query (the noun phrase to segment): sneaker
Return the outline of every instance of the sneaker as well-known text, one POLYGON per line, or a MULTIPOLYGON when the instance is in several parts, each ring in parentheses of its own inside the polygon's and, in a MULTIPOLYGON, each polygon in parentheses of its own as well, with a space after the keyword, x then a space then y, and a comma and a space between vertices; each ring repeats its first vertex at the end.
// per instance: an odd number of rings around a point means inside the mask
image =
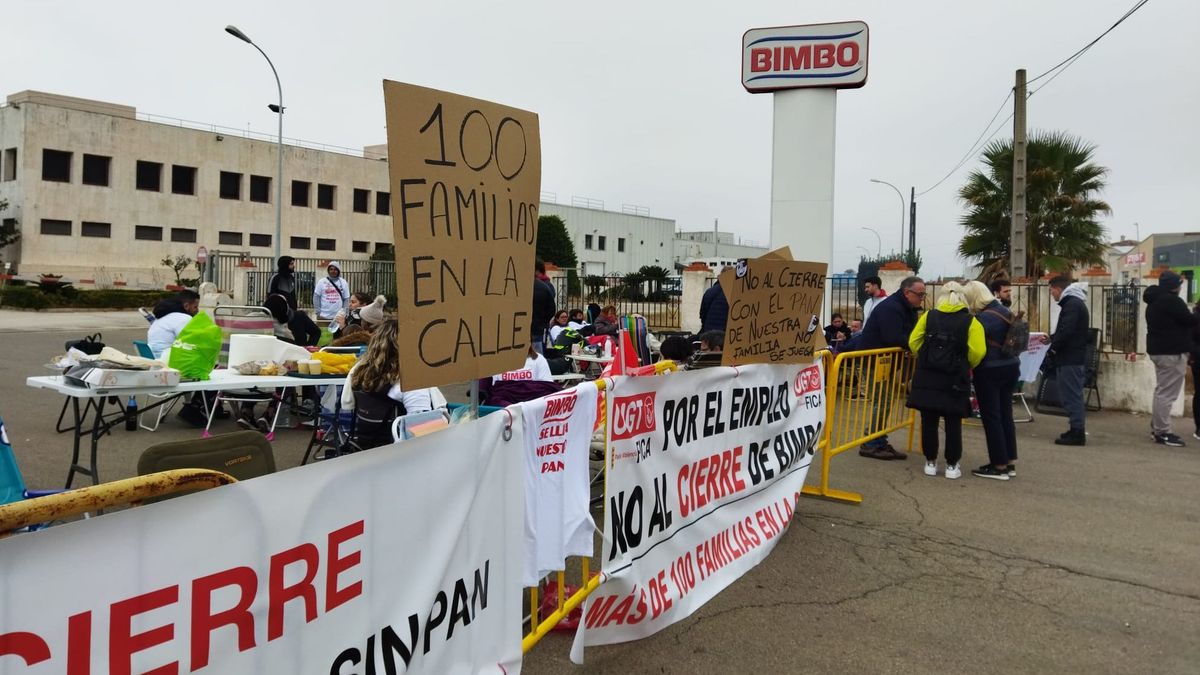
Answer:
POLYGON ((924 474, 928 476, 937 476, 937 466, 935 462, 930 462, 926 461, 924 469, 924 474))
POLYGON ((957 464, 952 465, 947 465, 945 472, 945 478, 950 479, 957 479, 961 477, 962 473, 960 466, 957 464))
POLYGON ((1172 447, 1185 447, 1185 444, 1179 436, 1173 433, 1163 433, 1155 436, 1155 442, 1159 444, 1166 445, 1172 447))
POLYGON ((271 425, 269 420, 264 417, 259 417, 255 422, 257 430, 264 434, 269 433, 271 429, 271 425))
POLYGON ((1200 430, 1193 432, 1193 438, 1200 440, 1200 430))
POLYGON ((987 464, 971 471, 974 476, 1006 481, 1010 479, 1007 471, 996 468, 989 464, 987 464))
POLYGON ((1082 446, 1086 445, 1086 432, 1082 429, 1070 429, 1054 440, 1055 445, 1075 446, 1082 446))
POLYGON ((1011 478, 1016 477, 1016 471, 1015 464, 1009 464, 1006 468, 1007 475, 1011 478))
POLYGON ((255 423, 252 419, 244 417, 239 417, 236 421, 238 425, 247 430, 253 431, 257 430, 255 423))

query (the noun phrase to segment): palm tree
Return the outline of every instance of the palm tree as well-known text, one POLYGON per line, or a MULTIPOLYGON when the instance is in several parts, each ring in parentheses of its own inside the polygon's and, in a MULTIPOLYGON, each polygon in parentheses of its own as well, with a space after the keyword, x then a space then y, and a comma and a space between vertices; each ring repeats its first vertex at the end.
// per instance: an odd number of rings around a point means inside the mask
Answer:
POLYGON ((670 277, 670 271, 662 267, 654 265, 648 265, 640 267, 637 273, 650 283, 651 290, 649 296, 651 300, 661 300, 663 295, 662 290, 663 283, 670 277))
MULTIPOLYGON (((1067 272, 1072 266, 1103 265, 1106 248, 1105 231, 1097 218, 1111 213, 1111 207, 1097 196, 1104 189, 1108 169, 1091 162, 1096 147, 1064 132, 1038 132, 1027 143, 1027 189, 1026 268, 1031 276, 1040 276, 1047 270, 1067 272)), ((983 266, 981 278, 991 278, 1009 267, 1009 245, 1012 207, 1013 149, 1011 139, 996 140, 984 148, 982 159, 986 170, 972 172, 958 194, 968 210, 959 223, 967 230, 958 247, 958 254, 983 266)))

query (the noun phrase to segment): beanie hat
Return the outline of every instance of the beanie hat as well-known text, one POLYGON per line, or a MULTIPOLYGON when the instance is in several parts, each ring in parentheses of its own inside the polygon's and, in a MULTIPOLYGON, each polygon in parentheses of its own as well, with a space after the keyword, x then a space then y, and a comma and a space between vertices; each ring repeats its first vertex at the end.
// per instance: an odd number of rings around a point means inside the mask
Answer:
POLYGON ((1180 275, 1170 270, 1164 270, 1161 274, 1158 282, 1159 286, 1168 291, 1174 291, 1181 287, 1182 280, 1180 275))
POLYGON ((386 295, 377 295, 371 304, 360 309, 359 314, 364 325, 372 327, 376 326, 382 323, 384 319, 384 307, 387 301, 386 295))

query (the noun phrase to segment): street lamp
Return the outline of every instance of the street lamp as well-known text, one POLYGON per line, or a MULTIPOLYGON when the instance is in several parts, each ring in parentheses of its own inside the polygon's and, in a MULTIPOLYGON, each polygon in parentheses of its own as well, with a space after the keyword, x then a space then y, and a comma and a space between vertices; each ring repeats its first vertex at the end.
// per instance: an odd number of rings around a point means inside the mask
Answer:
MULTIPOLYGON (((904 221, 905 201, 902 194, 898 188, 892 184, 885 181, 872 178, 870 182, 889 186, 896 192, 900 200, 901 206, 901 219, 900 242, 900 252, 902 256, 904 252, 904 221)), ((910 247, 913 247, 913 243, 910 241, 910 247)))
POLYGON ((233 25, 226 25, 225 31, 235 37, 251 45, 262 54, 267 61, 276 80, 279 100, 278 104, 268 104, 269 109, 278 114, 278 128, 277 147, 278 163, 276 181, 276 220, 274 240, 274 250, 276 261, 281 255, 281 239, 283 168, 283 146, 282 125, 284 109, 281 84, 276 69, 266 53, 245 34, 233 25))
POLYGON ((881 239, 879 233, 875 229, 867 227, 861 227, 861 229, 868 231, 874 234, 877 240, 877 258, 881 256, 881 239))

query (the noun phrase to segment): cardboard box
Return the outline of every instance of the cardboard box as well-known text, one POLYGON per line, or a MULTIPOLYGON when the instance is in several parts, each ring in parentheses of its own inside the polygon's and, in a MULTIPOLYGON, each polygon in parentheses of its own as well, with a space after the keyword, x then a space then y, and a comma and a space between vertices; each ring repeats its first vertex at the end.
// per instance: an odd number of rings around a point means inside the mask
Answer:
POLYGON ((172 387, 180 383, 180 371, 170 368, 147 370, 109 369, 90 366, 84 364, 69 371, 66 376, 67 380, 75 384, 96 389, 151 387, 163 386, 172 387))

